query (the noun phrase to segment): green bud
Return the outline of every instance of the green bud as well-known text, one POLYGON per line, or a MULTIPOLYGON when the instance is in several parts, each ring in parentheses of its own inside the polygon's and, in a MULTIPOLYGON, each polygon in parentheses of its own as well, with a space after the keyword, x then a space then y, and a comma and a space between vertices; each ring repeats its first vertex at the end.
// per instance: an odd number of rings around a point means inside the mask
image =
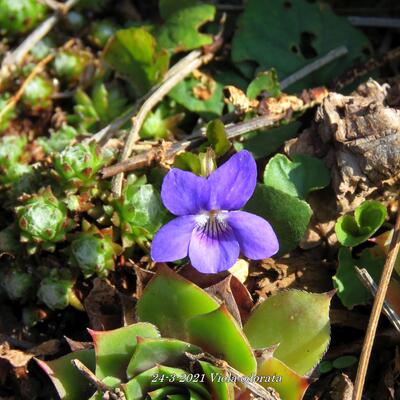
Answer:
POLYGON ((119 29, 117 25, 112 21, 108 20, 100 20, 92 23, 90 28, 89 39, 91 43, 99 48, 104 48, 107 42, 112 35, 119 29))
POLYGON ((72 290, 74 284, 72 280, 64 279, 58 279, 55 277, 48 277, 43 279, 40 285, 37 295, 40 301, 44 303, 48 307, 52 310, 63 309, 67 307, 70 303, 70 298, 72 290))
POLYGON ((103 157, 103 154, 98 151, 96 144, 93 142, 89 144, 81 143, 66 148, 59 154, 55 155, 54 160, 54 168, 64 185, 70 188, 79 188, 81 187, 88 188, 96 183, 96 175, 101 168, 108 162, 107 158, 103 157))
POLYGON ((34 285, 34 281, 33 277, 29 274, 25 272, 21 271, 17 269, 11 269, 2 276, 2 286, 8 296, 12 300, 22 300, 27 298, 31 289, 34 285))
POLYGON ((17 217, 20 230, 21 242, 27 242, 34 246, 29 246, 28 251, 32 253, 36 251, 36 245, 41 245, 43 249, 50 251, 54 251, 55 243, 64 240, 66 236, 66 232, 73 227, 73 223, 67 216, 67 210, 65 205, 54 196, 50 188, 46 188, 30 198, 21 206, 16 208, 17 217))
POLYGON ((120 247, 113 242, 111 233, 105 234, 93 227, 91 230, 77 234, 70 247, 70 263, 75 266, 81 269, 85 277, 89 277, 95 274, 101 277, 105 277, 110 270, 114 270, 115 264, 115 258, 121 251, 120 247))
POLYGON ((79 81, 80 77, 91 60, 92 58, 91 54, 87 52, 82 50, 69 49, 60 51, 55 58, 53 65, 56 74, 59 78, 68 83, 74 83, 79 81))
POLYGON ((36 76, 30 81, 26 87, 23 95, 21 100, 24 106, 30 110, 36 112, 46 109, 52 108, 52 101, 51 97, 55 92, 55 88, 51 80, 42 76, 36 76))
POLYGON ((14 36, 25 33, 35 27, 44 17, 46 13, 46 8, 43 3, 37 0, 0 0, 0 25, 2 34, 14 36))

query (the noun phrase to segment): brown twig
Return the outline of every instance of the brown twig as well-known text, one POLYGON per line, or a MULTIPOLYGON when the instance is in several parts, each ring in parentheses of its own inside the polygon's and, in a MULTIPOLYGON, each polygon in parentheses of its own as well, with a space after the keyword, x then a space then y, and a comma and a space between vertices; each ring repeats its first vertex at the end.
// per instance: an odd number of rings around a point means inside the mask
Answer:
POLYGON ((265 388, 259 384, 254 380, 250 377, 244 375, 229 365, 226 361, 216 358, 210 354, 206 353, 194 354, 186 352, 185 355, 192 361, 201 361, 203 360, 209 362, 218 367, 230 375, 235 378, 254 394, 260 398, 264 400, 280 400, 279 394, 272 388, 265 388))
POLYGON ((14 51, 6 55, 2 63, 0 71, 0 88, 3 82, 9 79, 15 69, 22 64, 25 57, 29 52, 57 23, 60 15, 67 13, 71 9, 80 1, 78 0, 69 0, 51 16, 43 22, 31 33, 24 40, 14 51))
POLYGON ((361 400, 361 399, 370 357, 375 336, 379 320, 393 269, 400 247, 400 206, 399 208, 396 223, 388 254, 388 256, 383 269, 380 281, 374 302, 365 338, 356 377, 353 396, 353 400, 361 400))
MULTIPOLYGON (((163 84, 158 87, 144 102, 140 108, 133 121, 133 125, 120 158, 120 162, 124 162, 130 157, 135 140, 138 135, 147 115, 153 108, 157 104, 169 93, 171 89, 202 65, 210 61, 213 57, 214 53, 209 53, 196 58, 179 70, 175 69, 173 74, 169 74, 169 78, 165 80, 163 84)), ((123 172, 120 172, 114 177, 112 185, 112 190, 115 196, 119 197, 121 195, 123 179, 123 172)))
POLYGON ((354 82, 359 78, 367 74, 371 71, 381 67, 386 64, 400 57, 400 46, 389 51, 378 59, 373 57, 368 60, 363 64, 355 67, 338 77, 334 82, 332 86, 333 90, 338 91, 344 87, 349 85, 354 82))

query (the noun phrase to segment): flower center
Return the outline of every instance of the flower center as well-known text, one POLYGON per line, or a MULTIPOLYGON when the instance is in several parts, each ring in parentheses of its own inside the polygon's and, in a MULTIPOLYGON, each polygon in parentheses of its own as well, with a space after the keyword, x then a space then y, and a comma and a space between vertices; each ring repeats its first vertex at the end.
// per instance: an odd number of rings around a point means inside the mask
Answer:
POLYGON ((213 238, 217 238, 224 232, 228 229, 228 225, 226 220, 228 213, 227 211, 219 210, 213 210, 209 211, 205 211, 200 213, 196 216, 196 224, 197 228, 201 233, 213 238))

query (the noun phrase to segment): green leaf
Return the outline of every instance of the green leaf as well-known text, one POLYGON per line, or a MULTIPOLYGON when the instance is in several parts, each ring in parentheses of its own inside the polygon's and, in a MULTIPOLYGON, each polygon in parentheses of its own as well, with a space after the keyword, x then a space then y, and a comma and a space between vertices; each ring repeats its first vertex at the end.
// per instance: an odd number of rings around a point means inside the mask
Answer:
POLYGON ((278 97, 281 93, 278 77, 276 71, 272 68, 271 70, 262 72, 257 74, 256 78, 250 82, 249 86, 248 86, 246 94, 248 98, 252 99, 256 99, 261 93, 266 92, 270 96, 274 97, 278 97))
POLYGON ((303 236, 308 226, 312 213, 310 206, 304 201, 273 188, 258 184, 252 197, 246 205, 244 210, 253 213, 262 217, 268 221, 272 226, 277 235, 280 247, 279 254, 282 255, 296 248, 303 236))
POLYGON ((194 0, 159 0, 159 10, 160 14, 163 19, 167 19, 171 17, 177 12, 181 10, 189 7, 199 3, 198 1, 194 0))
POLYGON ((207 120, 217 117, 221 115, 224 107, 223 92, 223 87, 220 83, 216 82, 210 78, 206 90, 210 91, 210 97, 204 100, 196 96, 196 87, 204 88, 204 84, 192 76, 177 84, 169 93, 169 97, 188 110, 192 112, 201 114, 207 120))
POLYGON ((245 149, 251 152, 256 159, 264 158, 275 152, 283 145, 285 141, 297 136, 301 123, 297 122, 293 122, 289 124, 281 126, 277 128, 265 130, 258 130, 245 135, 243 142, 234 142, 234 146, 237 151, 245 149))
POLYGON ((175 158, 174 167, 177 168, 188 171, 190 171, 198 175, 200 174, 201 170, 201 165, 200 161, 199 156, 191 152, 187 151, 181 154, 180 154, 175 158))
POLYGON ((149 369, 161 364, 166 366, 177 367, 187 364, 188 359, 185 354, 186 352, 194 354, 198 354, 202 351, 199 347, 176 339, 165 338, 153 339, 144 339, 140 338, 137 345, 134 353, 129 363, 127 370, 127 375, 129 379, 149 369))
POLYGON ((218 308, 218 303, 202 289, 175 273, 165 265, 161 264, 155 276, 146 287, 145 291, 137 304, 137 315, 139 320, 154 323, 159 329, 163 336, 176 338, 185 340, 189 336, 186 327, 186 322, 193 316, 210 312, 218 308))
POLYGON ((339 369, 344 369, 349 367, 357 363, 358 359, 357 357, 347 355, 349 356, 342 356, 335 359, 332 364, 334 368, 339 369))
POLYGON ((294 371, 289 368, 281 361, 276 358, 271 357, 261 363, 257 372, 257 376, 264 378, 260 383, 263 387, 275 389, 279 394, 281 399, 288 400, 301 400, 303 397, 309 385, 308 379, 299 375, 294 371))
POLYGON ((187 328, 190 342, 196 344, 206 351, 226 361, 234 368, 246 375, 250 375, 256 372, 257 366, 253 352, 246 338, 225 305, 221 305, 218 309, 209 313, 195 316, 189 319, 187 323, 187 328))
POLYGON ((329 373, 333 368, 332 362, 328 360, 324 360, 326 361, 322 361, 319 365, 319 372, 322 374, 329 373))
POLYGON ((104 51, 103 56, 104 60, 114 69, 131 83, 138 95, 143 95, 155 84, 161 80, 168 68, 169 62, 169 56, 165 50, 156 50, 157 43, 155 39, 148 31, 143 28, 131 27, 131 28, 120 30, 110 39, 104 51))
POLYGON ((207 126, 206 134, 207 138, 211 145, 214 150, 217 157, 224 155, 228 151, 231 146, 231 144, 227 137, 224 125, 221 120, 217 119, 210 122, 207 126))
POLYGON ((271 187, 293 196, 301 198, 305 198, 309 192, 323 188, 329 184, 330 180, 330 175, 329 171, 325 165, 320 159, 307 155, 295 155, 292 161, 282 154, 276 154, 268 163, 264 172, 264 183, 267 187, 271 187))
POLYGON ((126 378, 126 369, 129 363, 133 353, 137 345, 137 337, 150 338, 159 338, 159 333, 156 327, 148 323, 139 323, 113 330, 101 332, 102 331, 89 331, 92 337, 95 346, 96 360, 96 376, 100 379, 110 376, 117 377, 123 380, 126 378))
POLYGON ((232 59, 250 78, 254 73, 254 68, 245 70, 245 66, 256 64, 260 70, 275 68, 281 80, 285 78, 339 46, 347 46, 348 54, 321 68, 301 80, 290 88, 294 91, 326 84, 351 67, 360 58, 365 58, 362 51, 369 46, 367 38, 358 30, 352 27, 345 17, 338 17, 332 12, 327 4, 302 0, 249 0, 246 4, 246 9, 239 19, 238 28, 232 43, 232 59))
POLYGON ((353 259, 351 252, 348 248, 342 247, 339 250, 338 260, 339 264, 336 274, 333 278, 333 282, 334 286, 337 290, 337 294, 344 306, 350 309, 356 305, 367 304, 371 298, 369 291, 364 286, 358 277, 355 267, 361 268, 365 268, 373 278, 375 282, 379 281, 380 276, 383 266, 385 260, 384 257, 375 257, 372 253, 370 249, 365 249, 360 255, 359 259, 353 259))
POLYGON ((215 8, 213 5, 205 4, 190 5, 184 8, 182 2, 173 9, 165 5, 160 9, 168 16, 164 24, 158 30, 156 35, 159 48, 167 49, 173 52, 187 51, 211 44, 213 40, 211 35, 200 33, 199 28, 207 22, 213 20, 215 16, 215 8))
POLYGON ((244 330, 253 348, 265 348, 280 344, 273 356, 301 375, 308 373, 316 366, 327 349, 330 339, 329 307, 331 298, 331 293, 315 294, 297 290, 286 290, 278 293, 268 298, 255 308, 245 325, 244 330))
POLYGON ((339 242, 344 246, 353 247, 362 243, 372 236, 381 226, 384 222, 387 216, 387 210, 385 206, 378 202, 373 200, 367 200, 355 209, 354 216, 346 215, 339 218, 335 226, 335 231, 339 242))
POLYGON ((71 353, 54 360, 45 362, 41 360, 37 359, 36 360, 39 365, 51 380, 59 396, 63 400, 82 400, 82 393, 85 393, 89 388, 89 383, 87 379, 72 365, 71 360, 76 359, 80 361, 93 372, 95 368, 95 357, 94 350, 90 349, 88 350, 82 350, 71 353))

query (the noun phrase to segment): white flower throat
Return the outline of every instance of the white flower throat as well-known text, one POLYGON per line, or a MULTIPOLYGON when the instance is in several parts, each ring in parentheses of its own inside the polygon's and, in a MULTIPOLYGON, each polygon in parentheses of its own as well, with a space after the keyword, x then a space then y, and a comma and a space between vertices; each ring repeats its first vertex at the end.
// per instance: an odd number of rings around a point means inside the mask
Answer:
POLYGON ((217 237, 228 229, 229 227, 226 220, 228 215, 228 211, 220 210, 213 210, 209 211, 203 211, 196 215, 195 219, 197 228, 201 233, 213 238, 217 237))

